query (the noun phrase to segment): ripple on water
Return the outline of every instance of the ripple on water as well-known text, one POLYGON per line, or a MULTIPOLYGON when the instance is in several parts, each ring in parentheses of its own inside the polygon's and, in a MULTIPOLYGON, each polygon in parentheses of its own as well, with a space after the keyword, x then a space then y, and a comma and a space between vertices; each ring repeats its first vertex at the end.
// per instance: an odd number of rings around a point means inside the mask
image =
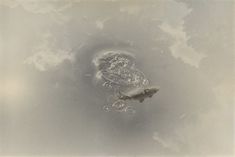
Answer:
POLYGON ((106 50, 108 51, 103 51, 97 54, 93 59, 93 64, 95 65, 96 73, 95 71, 95 76, 96 82, 100 84, 104 87, 106 87, 115 90, 122 90, 126 88, 130 88, 139 87, 143 86, 148 85, 149 81, 148 80, 145 76, 144 73, 137 68, 135 63, 135 59, 134 55, 129 52, 125 51, 115 50, 106 50))
MULTIPOLYGON (((95 67, 95 72, 94 77, 95 81, 95 85, 100 85, 105 88, 113 91, 115 96, 119 94, 118 93, 127 89, 133 89, 146 86, 150 83, 144 74, 144 73, 137 68, 135 61, 135 56, 131 53, 126 51, 116 50, 105 50, 107 51, 102 51, 98 53, 94 56, 93 61, 92 61, 95 67)), ((131 106, 127 105, 125 101, 121 100, 120 101, 117 96, 117 98, 112 101, 110 105, 106 105, 103 107, 104 111, 108 112, 112 111, 125 112, 129 114, 131 114, 135 113, 135 111, 131 106)))

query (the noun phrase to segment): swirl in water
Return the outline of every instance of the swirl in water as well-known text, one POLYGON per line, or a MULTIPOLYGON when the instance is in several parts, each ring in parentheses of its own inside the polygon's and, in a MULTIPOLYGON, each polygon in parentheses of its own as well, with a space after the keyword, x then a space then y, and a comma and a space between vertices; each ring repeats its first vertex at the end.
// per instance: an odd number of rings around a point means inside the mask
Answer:
MULTIPOLYGON (((135 64, 135 60, 134 56, 130 53, 125 51, 115 50, 109 50, 107 51, 103 51, 99 53, 94 57, 93 62, 95 66, 96 70, 95 73, 95 77, 96 83, 107 89, 111 90, 115 93, 113 94, 116 95, 121 91, 123 91, 127 89, 133 89, 145 86, 149 84, 148 80, 143 73, 138 69, 137 68, 135 64)), ((117 100, 112 103, 112 105, 105 106, 104 109, 107 111, 114 109, 115 111, 126 112, 131 110, 129 106, 122 100, 117 100)), ((135 111, 130 111, 133 112, 135 111)))

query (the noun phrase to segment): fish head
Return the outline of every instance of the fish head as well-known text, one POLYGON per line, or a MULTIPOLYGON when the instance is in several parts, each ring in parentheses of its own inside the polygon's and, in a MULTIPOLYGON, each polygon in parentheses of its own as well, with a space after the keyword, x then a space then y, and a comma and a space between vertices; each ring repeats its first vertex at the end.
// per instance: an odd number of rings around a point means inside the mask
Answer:
POLYGON ((151 96, 158 92, 159 91, 159 87, 150 87, 145 89, 144 90, 145 94, 151 96))

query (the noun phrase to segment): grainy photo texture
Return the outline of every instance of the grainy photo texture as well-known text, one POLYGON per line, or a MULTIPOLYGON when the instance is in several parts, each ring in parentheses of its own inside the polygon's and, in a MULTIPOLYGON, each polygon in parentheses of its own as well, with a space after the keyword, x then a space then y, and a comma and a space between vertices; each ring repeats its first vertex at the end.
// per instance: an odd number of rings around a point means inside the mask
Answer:
POLYGON ((234 140, 235 70, 234 41, 235 15, 234 0, 0 0, 0 156, 66 156, 98 156, 102 157, 111 156, 143 157, 150 156, 221 157, 234 156, 234 140))

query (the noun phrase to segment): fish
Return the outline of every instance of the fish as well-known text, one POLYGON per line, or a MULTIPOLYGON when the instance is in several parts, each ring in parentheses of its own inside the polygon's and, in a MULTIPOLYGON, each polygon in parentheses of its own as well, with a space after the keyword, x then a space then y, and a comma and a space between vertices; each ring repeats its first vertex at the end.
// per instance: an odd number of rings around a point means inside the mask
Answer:
POLYGON ((160 88, 158 87, 146 87, 146 88, 135 90, 137 89, 132 90, 127 93, 123 93, 119 92, 119 98, 117 99, 125 101, 128 100, 136 100, 140 102, 141 103, 147 98, 149 97, 150 98, 156 93, 158 92, 160 88))

